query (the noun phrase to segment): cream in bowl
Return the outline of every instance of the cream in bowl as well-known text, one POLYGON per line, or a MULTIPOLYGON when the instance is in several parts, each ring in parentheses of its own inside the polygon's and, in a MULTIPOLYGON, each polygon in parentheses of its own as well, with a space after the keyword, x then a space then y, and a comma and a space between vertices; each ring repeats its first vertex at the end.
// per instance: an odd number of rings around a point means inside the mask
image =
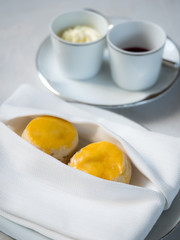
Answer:
POLYGON ((109 24, 106 18, 96 13, 83 10, 85 11, 75 11, 62 14, 56 17, 52 22, 50 26, 51 39, 54 53, 59 68, 63 76, 73 79, 82 80, 86 79, 91 78, 96 75, 99 71, 101 67, 103 58, 104 51, 106 46, 106 35, 108 31, 109 24))
POLYGON ((81 25, 70 28, 69 28, 65 30, 61 33, 61 32, 58 34, 63 40, 75 43, 85 43, 92 42, 98 40, 101 36, 99 32, 93 28, 88 26, 81 25))

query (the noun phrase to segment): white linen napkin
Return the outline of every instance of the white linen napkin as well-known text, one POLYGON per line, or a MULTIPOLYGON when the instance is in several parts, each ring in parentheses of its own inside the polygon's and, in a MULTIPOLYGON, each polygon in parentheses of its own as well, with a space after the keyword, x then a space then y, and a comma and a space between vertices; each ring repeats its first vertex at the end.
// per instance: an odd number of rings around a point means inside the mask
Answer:
POLYGON ((54 240, 65 239, 94 240, 140 240, 145 238, 163 211, 169 207, 179 190, 180 182, 180 138, 173 137, 151 132, 142 128, 133 128, 118 122, 114 122, 94 116, 85 111, 66 103, 53 95, 41 92, 28 85, 22 85, 0 108, 0 215, 6 219, 26 227, 54 240), (72 122, 77 128, 81 138, 89 141, 108 140, 121 145, 129 155, 133 164, 133 174, 131 184, 126 184, 104 180, 90 175, 66 165, 32 146, 18 135, 26 125, 28 121, 38 115, 51 115, 63 118, 72 122))

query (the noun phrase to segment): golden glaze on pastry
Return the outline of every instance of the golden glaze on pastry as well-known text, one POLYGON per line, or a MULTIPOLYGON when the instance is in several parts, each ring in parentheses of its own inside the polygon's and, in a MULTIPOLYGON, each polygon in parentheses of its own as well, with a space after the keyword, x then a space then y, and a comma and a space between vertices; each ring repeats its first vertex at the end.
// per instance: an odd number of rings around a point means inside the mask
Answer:
POLYGON ((73 167, 86 172, 92 175, 105 179, 113 181, 117 181, 125 183, 129 183, 131 178, 131 164, 129 159, 127 155, 120 150, 116 145, 109 142, 103 141, 99 142, 90 144, 83 148, 78 152, 74 154, 70 161, 69 166, 73 167))
POLYGON ((48 116, 41 116, 43 117, 38 117, 34 119, 28 124, 26 128, 22 134, 22 137, 29 142, 39 149, 63 162, 67 162, 74 153, 77 147, 78 143, 78 135, 77 131, 73 125, 69 122, 65 120, 56 117, 48 116))

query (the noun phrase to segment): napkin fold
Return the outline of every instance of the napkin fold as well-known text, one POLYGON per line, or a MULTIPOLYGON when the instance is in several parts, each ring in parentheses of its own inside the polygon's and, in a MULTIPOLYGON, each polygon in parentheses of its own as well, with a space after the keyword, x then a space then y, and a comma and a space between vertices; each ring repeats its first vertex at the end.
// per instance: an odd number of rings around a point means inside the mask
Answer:
POLYGON ((94 116, 87 112, 66 102, 51 94, 42 92, 28 85, 23 85, 6 101, 0 106, 0 207, 1 218, 6 219, 43 235, 48 238, 54 239, 105 240, 140 240, 145 238, 163 211, 168 208, 179 191, 180 181, 180 138, 173 137, 151 132, 142 128, 132 128, 124 123, 114 122, 94 116), (77 128, 81 138, 91 141, 106 140, 121 144, 131 159, 133 166, 133 175, 131 184, 126 184, 104 180, 90 175, 66 165, 32 146, 18 135, 26 125, 28 121, 38 115, 51 115, 63 118, 72 122, 77 128))

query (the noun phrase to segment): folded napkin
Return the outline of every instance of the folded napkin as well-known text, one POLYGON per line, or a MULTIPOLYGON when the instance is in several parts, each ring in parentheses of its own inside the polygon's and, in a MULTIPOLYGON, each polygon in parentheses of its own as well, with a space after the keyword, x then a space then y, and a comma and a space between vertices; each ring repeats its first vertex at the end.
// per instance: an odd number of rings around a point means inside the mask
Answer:
POLYGON ((1 218, 37 232, 48 238, 56 240, 63 239, 94 240, 140 240, 145 238, 163 211, 168 208, 179 191, 180 183, 180 138, 173 137, 151 132, 143 128, 130 127, 124 123, 116 122, 94 116, 79 108, 65 102, 52 94, 39 91, 28 85, 22 85, 0 108, 0 214, 1 218), (66 119, 73 123, 78 130, 80 138, 90 142, 104 140, 121 144, 131 159, 133 166, 133 174, 131 184, 125 184, 117 182, 113 182, 96 177, 68 166, 39 150, 27 142, 18 135, 22 132, 28 122, 34 117, 39 115, 51 115, 66 119))

